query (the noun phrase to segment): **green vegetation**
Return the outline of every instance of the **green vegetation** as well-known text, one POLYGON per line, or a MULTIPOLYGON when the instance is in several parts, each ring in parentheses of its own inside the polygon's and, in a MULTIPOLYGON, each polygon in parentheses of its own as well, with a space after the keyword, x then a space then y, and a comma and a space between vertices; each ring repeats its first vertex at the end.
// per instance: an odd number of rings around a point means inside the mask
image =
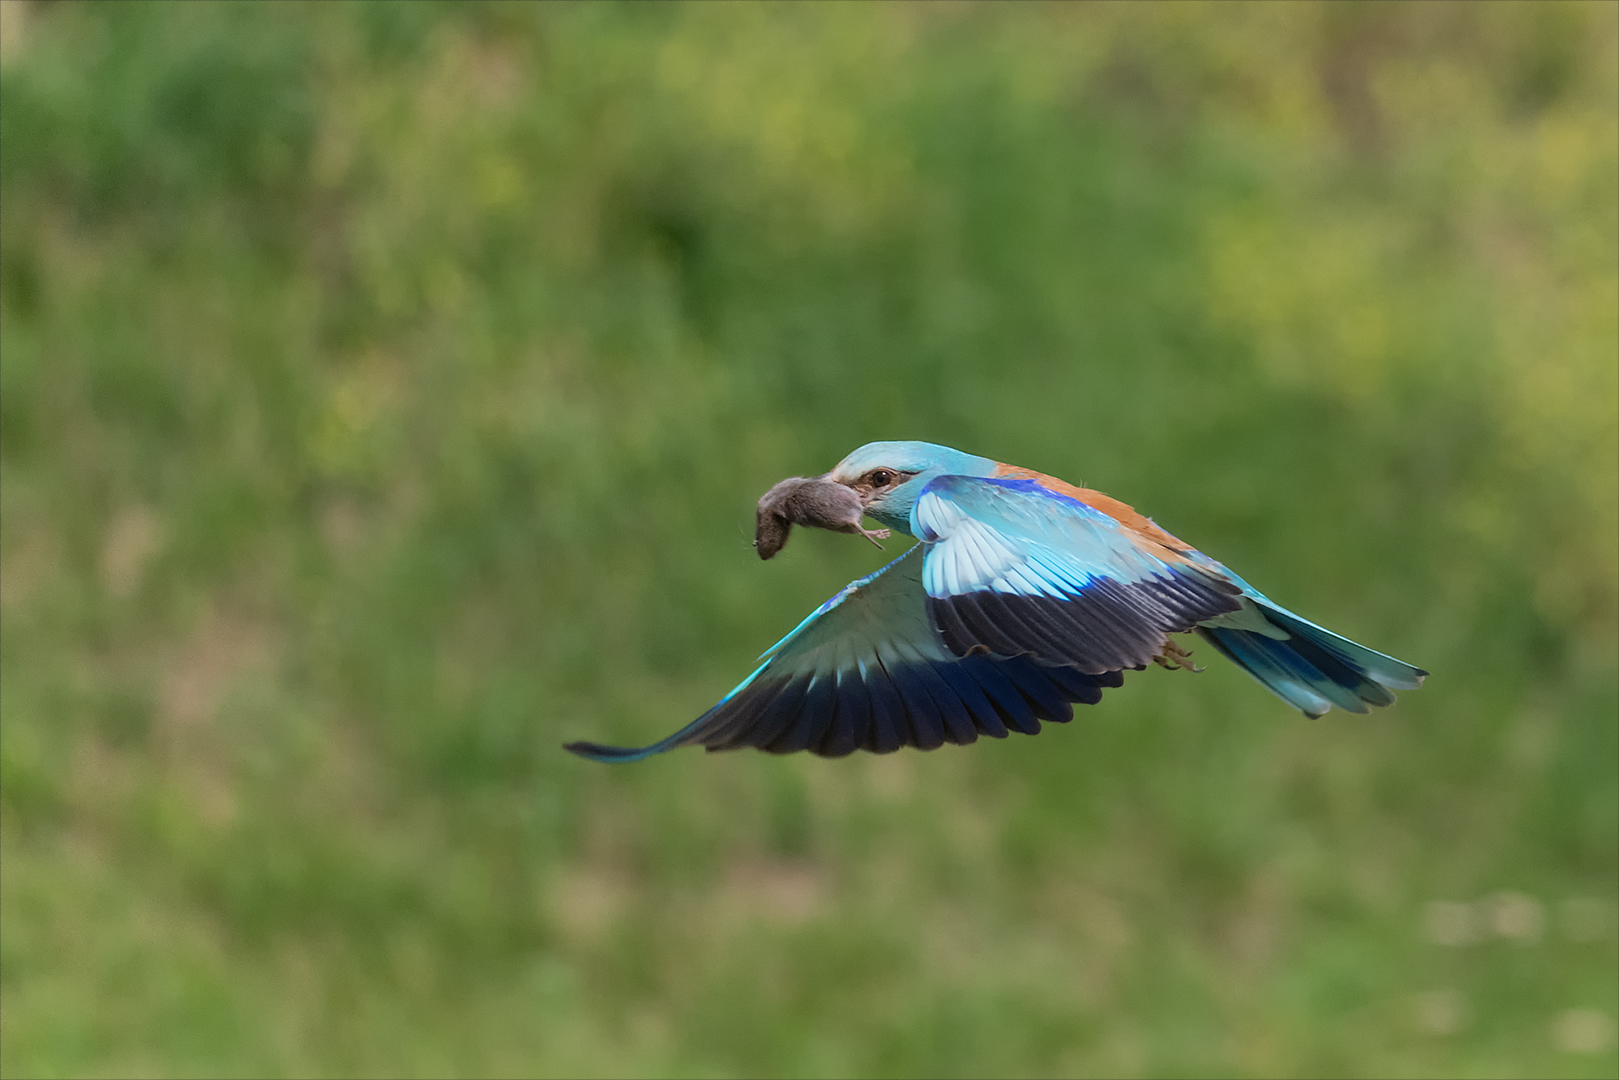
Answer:
POLYGON ((0 1024, 5 1075, 1163 1075, 1614 1076, 1619 998, 1619 363, 1619 7, 1611 3, 1450 5, 23 5, 5 0, 0 123, 0 665, 0 1024), (1149 670, 1041 737, 842 761, 686 752, 616 769, 564 755, 564 740, 650 741, 700 713, 811 607, 884 558, 860 538, 802 532, 768 565, 750 549, 753 500, 779 477, 818 471, 873 438, 929 438, 1089 484, 1130 502, 1310 618, 1434 672, 1392 711, 1306 722, 1215 657, 1201 676, 1149 670))

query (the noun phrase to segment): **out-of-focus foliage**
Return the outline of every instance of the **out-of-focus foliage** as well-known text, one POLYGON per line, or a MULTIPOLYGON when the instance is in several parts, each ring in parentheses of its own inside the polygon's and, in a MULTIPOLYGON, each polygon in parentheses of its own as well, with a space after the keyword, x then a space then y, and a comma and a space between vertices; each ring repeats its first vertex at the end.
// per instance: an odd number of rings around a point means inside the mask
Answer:
POLYGON ((1612 1075, 1616 1067, 1616 686, 1619 139, 1615 4, 554 5, 5 3, 0 154, 0 663, 1 1023, 5 1074, 1612 1075), (846 761, 687 752, 612 769, 560 753, 565 738, 648 741, 689 720, 737 681, 758 651, 880 556, 858 538, 802 533, 769 565, 749 549, 753 499, 778 477, 818 471, 873 438, 929 438, 1096 486, 1136 505, 1306 616, 1431 669, 1429 685, 1380 715, 1306 722, 1217 660, 1200 676, 1150 670, 1040 738, 846 761))

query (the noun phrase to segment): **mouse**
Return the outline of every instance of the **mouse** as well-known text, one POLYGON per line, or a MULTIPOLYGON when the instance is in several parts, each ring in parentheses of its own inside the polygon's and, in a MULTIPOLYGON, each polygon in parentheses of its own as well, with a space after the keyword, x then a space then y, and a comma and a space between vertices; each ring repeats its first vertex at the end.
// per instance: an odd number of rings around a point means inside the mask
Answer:
POLYGON ((847 486, 820 478, 791 477, 775 484, 758 502, 755 546, 761 559, 768 560, 778 553, 786 543, 793 524, 864 536, 880 549, 882 545, 879 541, 892 535, 888 529, 869 530, 862 527, 863 506, 858 495, 847 486))

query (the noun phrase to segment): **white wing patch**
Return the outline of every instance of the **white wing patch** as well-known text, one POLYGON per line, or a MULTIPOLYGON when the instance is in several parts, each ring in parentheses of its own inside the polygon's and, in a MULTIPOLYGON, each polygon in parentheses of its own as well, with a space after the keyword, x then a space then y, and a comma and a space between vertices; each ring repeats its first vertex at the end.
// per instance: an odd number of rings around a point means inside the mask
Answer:
POLYGON ((926 594, 938 598, 986 590, 1015 595, 1072 599, 1091 578, 1074 566, 1064 566, 1055 558, 1040 558, 1037 547, 1011 541, 994 526, 970 516, 952 502, 926 491, 916 504, 915 515, 922 539, 932 545, 921 576, 926 594))

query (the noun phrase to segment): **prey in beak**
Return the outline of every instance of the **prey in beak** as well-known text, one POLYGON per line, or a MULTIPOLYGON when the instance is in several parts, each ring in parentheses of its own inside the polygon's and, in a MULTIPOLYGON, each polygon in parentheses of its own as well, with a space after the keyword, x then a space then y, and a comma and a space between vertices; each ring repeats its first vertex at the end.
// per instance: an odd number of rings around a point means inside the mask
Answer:
POLYGON ((859 495, 851 488, 823 477, 813 478, 793 477, 777 483, 758 502, 755 545, 761 559, 769 560, 785 545, 793 524, 864 536, 880 549, 879 540, 891 536, 889 529, 868 530, 862 527, 863 504, 859 495))

